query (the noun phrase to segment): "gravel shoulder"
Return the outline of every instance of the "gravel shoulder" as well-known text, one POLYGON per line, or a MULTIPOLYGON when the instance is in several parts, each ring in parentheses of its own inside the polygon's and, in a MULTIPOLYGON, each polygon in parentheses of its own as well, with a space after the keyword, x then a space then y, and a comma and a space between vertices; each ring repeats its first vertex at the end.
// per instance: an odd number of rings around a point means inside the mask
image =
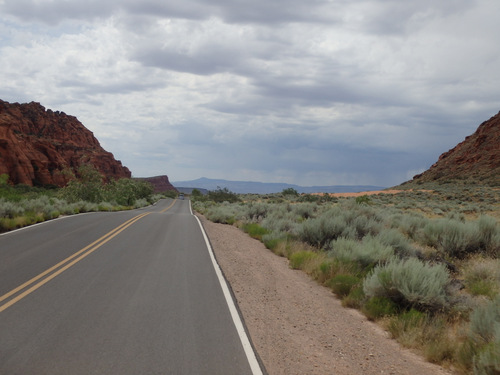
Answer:
POLYGON ((356 310, 344 308, 334 294, 311 279, 304 272, 289 269, 288 260, 272 253, 259 241, 253 239, 236 227, 213 223, 199 215, 211 243, 218 262, 231 286, 254 345, 269 375, 285 374, 290 375, 318 374, 353 375, 365 374, 430 375, 451 374, 440 367, 429 363, 409 350, 404 349, 377 325, 369 321, 356 310))

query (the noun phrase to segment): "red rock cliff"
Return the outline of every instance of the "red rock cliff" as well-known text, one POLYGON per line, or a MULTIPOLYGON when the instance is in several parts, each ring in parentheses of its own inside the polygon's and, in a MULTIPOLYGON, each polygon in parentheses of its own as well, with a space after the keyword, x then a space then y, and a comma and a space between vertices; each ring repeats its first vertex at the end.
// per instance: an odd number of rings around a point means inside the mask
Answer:
POLYGON ((169 181, 168 176, 164 175, 160 176, 151 177, 143 178, 137 178, 137 180, 140 180, 148 182, 153 185, 154 191, 156 193, 160 193, 165 192, 169 190, 177 191, 177 190, 169 181))
POLYGON ((7 173, 14 184, 39 185, 52 185, 63 186, 68 182, 68 176, 61 172, 68 167, 75 175, 78 167, 84 163, 94 165, 106 179, 121 178, 130 178, 131 174, 129 170, 116 160, 112 154, 104 150, 91 132, 81 124, 76 117, 67 115, 63 112, 48 110, 38 103, 33 102, 26 104, 10 103, 0 100, 0 174, 7 173))
POLYGON ((465 138, 465 140, 450 150, 442 154, 436 163, 423 173, 415 176, 413 181, 429 181, 436 180, 440 181, 449 180, 462 180, 468 183, 472 182, 500 186, 500 111, 499 113, 481 124, 478 128, 475 133, 465 138))

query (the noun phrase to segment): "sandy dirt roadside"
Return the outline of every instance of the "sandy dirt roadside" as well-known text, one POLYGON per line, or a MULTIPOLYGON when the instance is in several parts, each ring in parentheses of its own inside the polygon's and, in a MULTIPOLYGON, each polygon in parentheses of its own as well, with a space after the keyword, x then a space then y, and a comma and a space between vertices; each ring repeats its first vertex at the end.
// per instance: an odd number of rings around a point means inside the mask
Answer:
POLYGON ((216 257, 235 295, 253 343, 269 375, 285 374, 290 375, 318 374, 353 375, 365 374, 430 375, 451 374, 440 367, 427 363, 424 359, 401 347, 380 328, 355 310, 343 308, 339 300, 326 288, 319 285, 303 272, 290 269, 287 260, 268 251, 261 242, 251 238, 236 227, 213 223, 199 216, 210 239, 216 257))

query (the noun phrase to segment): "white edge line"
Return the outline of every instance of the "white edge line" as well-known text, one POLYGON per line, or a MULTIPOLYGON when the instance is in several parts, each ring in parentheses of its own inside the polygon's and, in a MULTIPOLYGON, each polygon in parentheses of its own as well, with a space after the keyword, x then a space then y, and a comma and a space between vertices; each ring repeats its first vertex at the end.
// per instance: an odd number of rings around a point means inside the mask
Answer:
MULTIPOLYGON (((47 220, 33 224, 32 224, 12 230, 6 232, 0 233, 0 236, 4 236, 24 230, 30 229, 34 227, 64 219, 74 217, 76 216, 76 214, 72 215, 62 215, 58 217, 53 219, 47 220)), ((94 212, 88 212, 79 214, 78 215, 83 215, 92 213, 94 212)))
POLYGON ((196 219, 203 235, 212 263, 221 286, 234 323, 239 336, 248 361, 253 375, 263 375, 263 373, 249 339, 247 335, 231 294, 228 287, 219 265, 216 260, 211 246, 205 231, 198 217, 193 214, 191 207, 191 201, 189 201, 189 205, 191 213, 196 219))

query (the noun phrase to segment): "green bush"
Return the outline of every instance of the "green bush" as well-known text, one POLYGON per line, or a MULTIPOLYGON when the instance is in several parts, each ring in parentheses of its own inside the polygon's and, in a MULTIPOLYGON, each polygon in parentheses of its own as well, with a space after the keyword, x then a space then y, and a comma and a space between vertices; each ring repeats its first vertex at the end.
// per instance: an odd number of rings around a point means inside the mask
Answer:
POLYGON ((293 269, 300 269, 309 261, 315 258, 317 254, 311 251, 299 251, 292 254, 289 259, 290 263, 290 267, 293 269))
POLYGON ((269 233, 269 231, 265 228, 256 223, 245 223, 247 224, 243 224, 242 229, 252 237, 257 239, 262 240, 263 235, 265 235, 269 233))
POLYGON ((427 318, 426 314, 412 308, 394 317, 389 323, 387 327, 393 338, 398 338, 403 335, 408 333, 413 330, 421 328, 423 324, 427 318))
POLYGON ((288 236, 286 233, 280 232, 272 232, 262 235, 262 241, 266 247, 267 248, 273 251, 275 250, 279 243, 286 240, 288 236))
POLYGON ((334 293, 341 297, 347 296, 355 286, 361 282, 360 278, 352 275, 338 274, 326 282, 327 286, 331 288, 334 293))
POLYGON ((381 318, 385 316, 392 315, 396 314, 398 310, 398 306, 395 302, 390 299, 386 297, 380 296, 371 297, 362 307, 362 310, 368 319, 372 320, 376 320, 381 318))
POLYGON ((352 308, 361 309, 363 302, 365 299, 365 295, 361 284, 360 286, 355 286, 350 290, 349 294, 342 299, 342 304, 343 306, 352 308))
POLYGON ((434 310, 448 308, 448 301, 446 287, 449 283, 450 279, 449 274, 445 266, 440 264, 432 265, 423 262, 415 258, 403 259, 393 258, 385 264, 377 266, 365 280, 363 285, 365 294, 369 297, 386 297, 401 305, 407 305, 424 309, 434 310))
POLYGON ((207 195, 207 199, 218 203, 226 202, 233 203, 238 202, 241 200, 240 199, 237 194, 236 194, 232 192, 227 188, 222 188, 218 187, 215 191, 209 191, 207 195))

